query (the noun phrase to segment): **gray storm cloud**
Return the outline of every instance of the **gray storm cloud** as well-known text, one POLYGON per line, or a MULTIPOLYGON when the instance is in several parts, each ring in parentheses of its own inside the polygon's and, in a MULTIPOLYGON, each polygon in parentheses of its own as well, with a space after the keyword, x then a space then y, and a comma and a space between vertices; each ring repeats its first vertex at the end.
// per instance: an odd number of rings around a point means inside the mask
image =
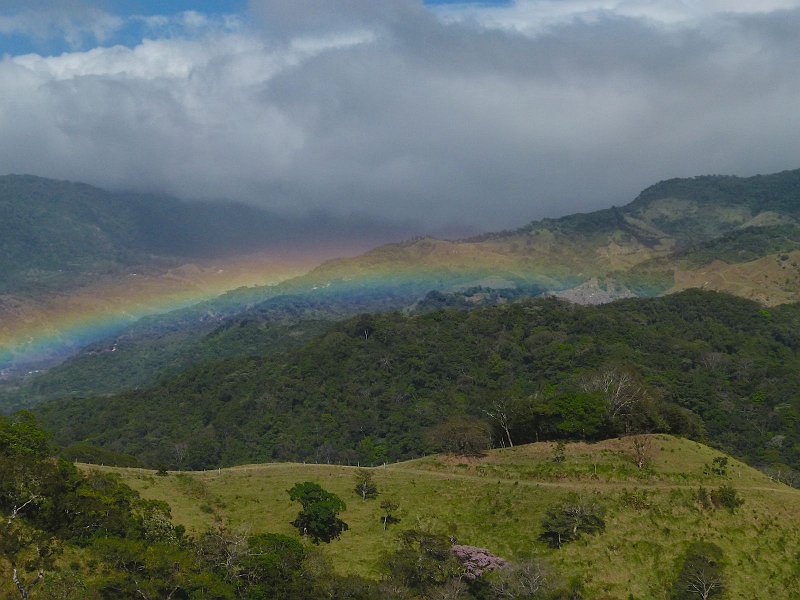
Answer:
POLYGON ((481 230, 517 226, 535 218, 626 203, 644 186, 664 178, 709 173, 751 174, 800 167, 800 63, 800 8, 788 0, 728 3, 723 14, 710 3, 667 2, 521 1, 504 8, 426 8, 416 1, 295 0, 253 3, 238 29, 209 22, 189 35, 150 39, 133 48, 105 47, 53 57, 6 56, 0 64, 0 170, 79 180, 111 188, 167 192, 185 198, 236 199, 284 211, 326 210, 416 220, 434 228, 460 222, 481 230))

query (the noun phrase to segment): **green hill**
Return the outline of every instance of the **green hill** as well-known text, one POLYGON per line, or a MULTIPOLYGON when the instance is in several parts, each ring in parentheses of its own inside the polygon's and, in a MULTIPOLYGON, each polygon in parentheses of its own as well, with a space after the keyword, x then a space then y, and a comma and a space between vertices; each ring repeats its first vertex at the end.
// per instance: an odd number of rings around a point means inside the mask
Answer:
POLYGON ((339 495, 348 505, 342 516, 351 528, 340 539, 320 548, 340 573, 380 577, 382 557, 396 546, 396 532, 414 527, 455 537, 459 543, 480 546, 514 562, 532 556, 548 559, 558 570, 585 582, 584 599, 635 598, 653 600, 664 599, 677 574, 683 553, 693 539, 716 543, 724 552, 724 574, 728 585, 725 598, 790 598, 800 584, 797 555, 800 550, 800 492, 776 483, 738 461, 730 460, 723 476, 712 473, 711 466, 720 453, 695 442, 661 435, 650 437, 651 464, 641 471, 632 463, 630 438, 587 444, 566 444, 562 462, 554 462, 555 444, 541 443, 493 451, 483 458, 437 456, 372 469, 380 492, 379 500, 361 500, 353 490, 354 467, 294 464, 249 465, 216 471, 171 474, 157 478, 152 471, 105 467, 148 498, 169 501, 175 520, 197 533, 221 518, 231 528, 295 534, 290 524, 297 511, 285 491, 298 481, 315 481, 339 495), (545 510, 575 493, 602 505, 606 511, 605 533, 586 536, 559 549, 550 549, 539 539, 545 510), (734 514, 722 508, 703 508, 697 497, 700 486, 712 491, 723 485, 733 485, 745 502, 734 514), (380 500, 391 497, 399 506, 400 522, 384 532, 381 521, 380 500))

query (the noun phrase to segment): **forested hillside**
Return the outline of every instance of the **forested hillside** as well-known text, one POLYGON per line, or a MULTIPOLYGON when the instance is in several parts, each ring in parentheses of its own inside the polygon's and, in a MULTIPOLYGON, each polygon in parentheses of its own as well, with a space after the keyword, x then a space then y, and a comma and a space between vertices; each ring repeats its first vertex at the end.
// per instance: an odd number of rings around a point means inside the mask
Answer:
MULTIPOLYGON (((800 170, 747 178, 711 176, 669 180, 649 187, 627 206, 533 222, 523 228, 454 241, 423 238, 381 246, 360 256, 329 261, 306 274, 278 285, 238 289, 212 301, 143 321, 109 339, 111 329, 93 339, 64 338, 54 354, 62 357, 93 341, 76 360, 51 374, 4 381, 0 402, 6 409, 69 394, 115 393, 146 385, 185 366, 186 353, 195 353, 203 337, 229 320, 247 320, 249 311, 274 298, 300 298, 301 302, 337 304, 323 319, 337 319, 357 313, 409 308, 432 290, 447 292, 480 287, 526 297, 553 291, 573 301, 594 303, 632 296, 648 297, 697 287, 724 291, 771 306, 800 300, 800 238, 798 220, 800 170)), ((0 209, 5 211, 7 267, 2 274, 6 286, 64 290, 147 259, 226 252, 252 246, 284 249, 297 235, 291 224, 245 207, 180 203, 174 200, 108 194, 89 186, 22 177, 8 177, 1 180, 0 209), (37 221, 37 213, 59 218, 37 221)), ((0 316, 7 315, 4 327, 38 321, 58 340, 58 325, 48 325, 48 310, 57 313, 73 301, 68 295, 29 315, 31 302, 0 295, 0 316)), ((119 297, 104 304, 102 292, 90 302, 92 310, 112 310, 119 297)), ((14 364, 15 354, 0 347, 0 363, 14 364)), ((239 351, 197 354, 203 358, 233 356, 239 351)), ((285 350, 293 346, 292 339, 283 336, 285 350)), ((131 281, 131 292, 141 285, 131 281)))
POLYGON ((665 431, 703 439, 750 462, 787 474, 800 466, 798 378, 800 362, 800 306, 790 305, 767 310, 752 302, 717 293, 693 291, 655 299, 632 299, 595 307, 577 306, 553 299, 529 300, 476 310, 435 310, 418 314, 363 315, 339 323, 307 345, 280 356, 254 356, 201 363, 148 389, 108 398, 83 398, 47 403, 38 411, 61 445, 84 441, 136 456, 147 463, 196 468, 274 460, 305 460, 368 464, 417 456, 438 448, 464 431, 492 427, 494 444, 551 439, 598 439, 633 431, 665 431), (501 405, 509 415, 507 425, 490 416, 501 405))

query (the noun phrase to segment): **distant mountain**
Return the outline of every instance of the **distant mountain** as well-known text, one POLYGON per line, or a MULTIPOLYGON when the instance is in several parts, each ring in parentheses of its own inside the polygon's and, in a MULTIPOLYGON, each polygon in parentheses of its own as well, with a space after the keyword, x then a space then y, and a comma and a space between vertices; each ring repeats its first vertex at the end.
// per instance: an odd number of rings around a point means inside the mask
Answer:
MULTIPOLYGON (((750 177, 711 176, 669 180, 646 189, 628 206, 534 222, 522 228, 459 241, 445 241, 426 238, 407 243, 384 246, 355 258, 330 261, 309 274, 308 279, 327 285, 339 282, 386 278, 387 274, 451 284, 479 284, 485 276, 511 287, 531 285, 553 290, 565 289, 585 283, 593 278, 615 280, 620 295, 629 295, 624 287, 632 287, 636 295, 647 296, 690 287, 680 283, 714 260, 738 264, 797 250, 800 233, 800 169, 771 175, 750 177)), ((743 273, 733 288, 711 282, 710 289, 723 289, 770 304, 800 299, 800 273, 793 258, 786 264, 781 282, 756 280, 743 273)))
MULTIPOLYGON (((272 333, 278 320, 273 307, 295 305, 297 316, 290 323, 331 321, 359 313, 412 308, 432 290, 460 294, 464 305, 482 305, 481 294, 464 294, 471 289, 501 291, 508 299, 550 293, 580 303, 596 303, 634 296, 649 297, 696 287, 728 292, 769 305, 800 301, 800 170, 754 177, 706 176, 665 181, 646 189, 627 206, 533 222, 519 229, 453 241, 424 238, 384 245, 359 256, 328 261, 306 274, 275 286, 243 288, 186 309, 145 320, 117 336, 100 341, 53 372, 11 381, 0 403, 17 405, 68 394, 112 393, 152 383, 159 376, 177 372, 187 364, 187 356, 237 356, 258 351, 251 343, 239 345, 238 338, 226 338, 225 349, 205 340, 216 328, 257 321, 272 333), (315 306, 313 314, 304 312, 309 304, 315 306)), ((168 248, 168 240, 142 242, 144 234, 136 236, 124 248, 159 247, 163 250, 189 252, 188 233, 168 248)), ((279 350, 282 342, 272 337, 268 347, 279 350)), ((287 349, 297 342, 296 338, 286 338, 287 349)), ((316 324, 307 331, 318 331, 316 324)))
MULTIPOLYGON (((294 248, 332 243, 366 228, 365 221, 320 216, 317 220, 292 219, 242 204, 229 203, 187 202, 164 196, 112 193, 88 185, 29 176, 7 175, 0 179, 0 292, 33 296, 56 289, 61 292, 134 267, 161 269, 195 259, 223 258, 227 256, 268 250, 285 252, 289 246, 294 248)), ((398 235, 397 228, 372 222, 374 241, 398 235)))
POLYGON ((408 227, 360 217, 345 218, 322 214, 291 218, 242 204, 189 202, 156 195, 110 193, 88 185, 27 176, 10 175, 0 177, 0 380, 8 376, 8 367, 35 369, 41 362, 61 360, 85 345, 118 332, 141 316, 193 304, 239 286, 271 284, 301 272, 298 265, 317 264, 321 257, 362 250, 389 239, 399 239, 408 235, 408 227))

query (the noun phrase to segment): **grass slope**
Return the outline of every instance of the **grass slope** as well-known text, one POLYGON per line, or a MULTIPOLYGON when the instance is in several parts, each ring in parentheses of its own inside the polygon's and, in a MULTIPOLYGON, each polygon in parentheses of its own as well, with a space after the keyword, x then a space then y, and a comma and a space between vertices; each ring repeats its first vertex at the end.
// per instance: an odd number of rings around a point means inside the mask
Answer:
POLYGON ((512 560, 534 555, 548 557, 562 572, 580 575, 587 583, 588 599, 629 598, 665 599, 682 554, 692 539, 712 540, 724 549, 729 598, 792 598, 792 590, 800 589, 800 492, 773 482, 760 473, 731 458, 725 477, 709 473, 707 467, 719 453, 698 443, 664 435, 652 436, 652 467, 639 472, 629 457, 631 440, 610 440, 594 444, 575 443, 566 445, 566 461, 553 462, 554 444, 541 443, 494 451, 476 460, 437 456, 372 469, 383 498, 393 498, 400 504, 402 521, 386 533, 381 529, 379 501, 362 501, 353 490, 354 467, 279 463, 252 465, 214 471, 174 473, 162 478, 147 470, 84 466, 114 472, 145 497, 169 501, 176 521, 197 533, 218 519, 250 530, 295 533, 289 524, 299 509, 289 501, 286 490, 298 481, 315 481, 344 498, 348 506, 343 516, 350 528, 341 539, 321 548, 340 572, 379 577, 381 554, 393 547, 396 532, 408 528, 423 528, 456 536, 460 543, 479 545, 512 560), (574 492, 601 502, 607 509, 607 531, 553 551, 538 540, 545 508, 574 492), (746 502, 737 512, 701 508, 694 497, 699 485, 712 489, 724 484, 734 485, 746 502))

